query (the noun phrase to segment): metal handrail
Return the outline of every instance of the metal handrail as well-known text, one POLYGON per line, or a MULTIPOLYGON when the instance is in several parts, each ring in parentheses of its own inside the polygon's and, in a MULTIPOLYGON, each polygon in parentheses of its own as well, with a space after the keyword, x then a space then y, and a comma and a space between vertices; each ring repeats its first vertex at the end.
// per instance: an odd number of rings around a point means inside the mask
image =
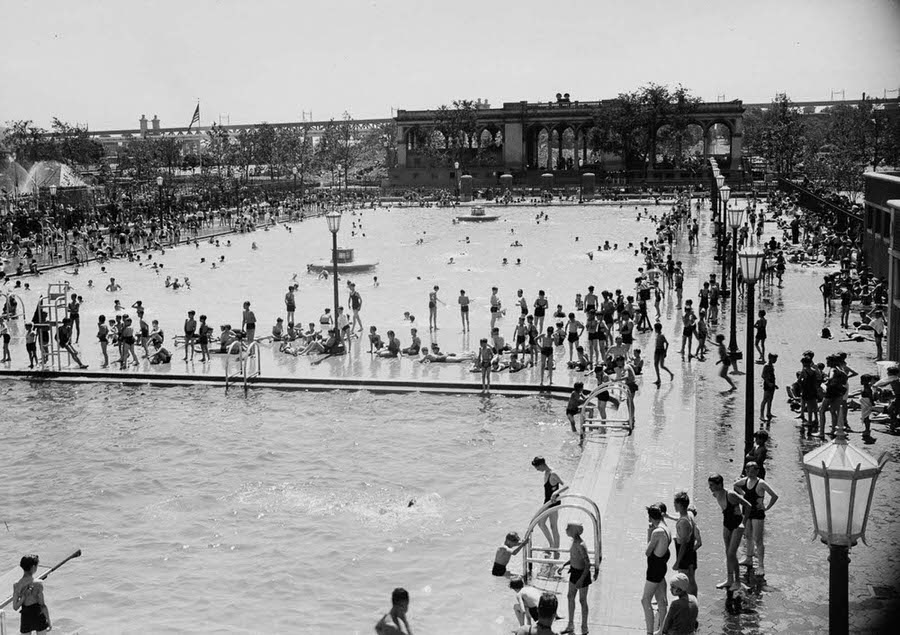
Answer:
MULTIPOLYGON (((523 554, 523 575, 527 580, 531 570, 531 566, 534 562, 547 563, 558 563, 559 559, 536 559, 532 557, 533 545, 531 538, 535 528, 539 522, 550 515, 563 509, 574 509, 584 512, 591 518, 594 531, 594 551, 588 550, 588 556, 594 555, 592 566, 594 570, 594 580, 599 574, 599 564, 602 559, 602 523, 599 508, 594 501, 584 495, 576 494, 564 494, 557 499, 561 504, 552 506, 555 501, 549 501, 542 506, 533 518, 526 532, 523 540, 526 544, 523 554), (589 508, 580 504, 562 503, 561 500, 566 498, 575 498, 586 502, 591 506, 589 508)), ((569 551, 564 548, 553 548, 545 549, 541 551, 569 551)))
POLYGON ((625 426, 632 431, 634 427, 634 408, 633 397, 630 390, 624 381, 606 381, 592 390, 579 410, 580 435, 583 441, 585 429, 593 429, 610 427, 612 425, 620 425, 625 426), (604 391, 615 392, 621 397, 620 402, 624 401, 628 411, 627 419, 615 418, 605 418, 602 423, 593 423, 593 419, 589 419, 584 412, 589 408, 593 408, 591 401, 594 397, 604 391))
POLYGON ((248 391, 248 384, 249 380, 261 375, 261 368, 259 350, 259 345, 258 341, 252 341, 243 356, 243 385, 245 397, 248 391), (256 362, 255 366, 256 370, 252 373, 248 372, 251 365, 250 359, 255 358, 256 362))
POLYGON ((230 374, 229 370, 231 359, 231 355, 235 354, 235 348, 237 345, 237 353, 240 353, 242 344, 240 340, 236 340, 229 345, 226 354, 229 357, 226 357, 225 373, 225 389, 227 394, 229 385, 233 379, 244 376, 244 360, 242 356, 238 357, 239 369, 235 372, 230 374))

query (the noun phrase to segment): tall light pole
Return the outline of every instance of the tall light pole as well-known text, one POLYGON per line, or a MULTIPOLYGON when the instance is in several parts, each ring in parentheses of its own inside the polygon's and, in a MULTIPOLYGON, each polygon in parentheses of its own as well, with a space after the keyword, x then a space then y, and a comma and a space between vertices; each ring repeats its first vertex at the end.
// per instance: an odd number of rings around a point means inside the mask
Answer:
POLYGON ((725 180, 723 176, 716 169, 715 177, 717 192, 717 215, 719 228, 719 232, 721 275, 721 281, 720 292, 723 298, 728 298, 727 267, 727 262, 728 239, 724 213, 723 197, 724 193, 722 192, 725 180))
MULTIPOLYGON (((754 342, 755 285, 760 276, 762 264, 766 254, 758 248, 748 248, 740 252, 739 256, 747 287, 746 304, 747 308, 746 343, 747 356, 745 384, 745 437, 744 454, 746 455, 752 446, 755 425, 754 382, 753 374, 754 366, 751 362, 754 342)), ((734 292, 732 297, 737 296, 734 292)))
POLYGON ((338 274, 337 241, 337 235, 340 228, 341 220, 341 212, 333 211, 326 215, 327 226, 333 237, 332 249, 333 279, 334 332, 336 337, 340 338, 341 336, 338 325, 338 308, 339 303, 338 274))
POLYGON ((293 194, 295 199, 296 199, 297 193, 297 181, 298 169, 295 165, 292 170, 293 176, 293 194))
POLYGON ((461 195, 460 188, 460 173, 459 175, 460 164, 457 160, 454 163, 454 172, 456 180, 456 195, 459 200, 461 195))
POLYGON ((730 210, 726 209, 730 194, 730 189, 726 185, 721 192, 729 224, 732 230, 732 251, 731 280, 732 284, 731 297, 731 316, 730 331, 729 354, 731 360, 734 361, 742 358, 742 354, 738 348, 736 330, 737 265, 737 240, 738 228, 742 225, 744 212, 743 209, 737 208, 730 210))
POLYGON ((156 183, 158 187, 158 211, 160 227, 160 236, 162 236, 163 228, 163 210, 162 203, 163 181, 163 177, 159 175, 156 179, 156 183))
POLYGON ((877 461, 870 455, 847 442, 842 419, 839 419, 836 436, 834 440, 806 454, 802 464, 813 514, 814 532, 829 548, 829 631, 831 635, 849 635, 848 573, 849 563, 849 548, 855 545, 860 537, 865 543, 865 532, 877 479, 888 459, 887 453, 883 453, 877 461))

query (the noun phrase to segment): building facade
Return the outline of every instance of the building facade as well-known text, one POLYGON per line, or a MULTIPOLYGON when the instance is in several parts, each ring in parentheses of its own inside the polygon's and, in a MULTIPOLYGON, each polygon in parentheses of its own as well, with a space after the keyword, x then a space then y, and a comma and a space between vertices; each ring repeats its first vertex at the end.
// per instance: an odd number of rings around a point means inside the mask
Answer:
MULTIPOLYGON (((451 158, 435 156, 433 135, 443 136, 447 132, 440 110, 398 110, 396 118, 395 161, 390 173, 390 184, 417 187, 451 187, 463 173, 472 176, 476 186, 497 185, 501 175, 512 174, 517 181, 537 184, 543 174, 552 173, 557 184, 580 183, 580 173, 589 172, 599 175, 627 173, 626 167, 618 157, 592 152, 590 139, 598 109, 608 101, 579 102, 558 94, 555 101, 534 103, 522 101, 504 103, 501 108, 476 108, 476 128, 467 141, 467 147, 457 150, 451 158)), ((737 100, 731 102, 698 104, 687 117, 689 126, 695 126, 696 156, 705 163, 706 157, 715 156, 725 174, 740 170, 744 106, 737 100)), ((639 171, 647 181, 658 181, 680 176, 670 167, 665 167, 657 154, 656 139, 668 123, 661 120, 653 136, 654 142, 647 165, 639 171)))
POLYGON ((881 173, 871 172, 865 174, 865 229, 863 239, 863 248, 867 262, 876 276, 887 278, 889 289, 888 315, 887 352, 888 359, 900 361, 900 215, 900 173, 881 173))

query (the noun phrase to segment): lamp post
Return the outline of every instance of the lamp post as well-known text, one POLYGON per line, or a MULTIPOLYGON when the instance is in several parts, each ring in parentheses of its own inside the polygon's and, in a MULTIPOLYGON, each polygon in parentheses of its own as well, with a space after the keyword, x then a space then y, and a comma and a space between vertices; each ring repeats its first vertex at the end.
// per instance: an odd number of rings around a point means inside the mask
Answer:
POLYGON ((847 443, 843 422, 839 420, 835 439, 806 454, 802 466, 806 479, 813 516, 814 532, 829 548, 829 631, 831 635, 849 635, 848 571, 849 549, 861 538, 865 543, 865 532, 877 479, 888 459, 887 453, 883 453, 877 461, 869 454, 847 443))
POLYGON ((746 365, 745 392, 745 455, 749 452, 753 442, 754 425, 755 417, 753 365, 751 361, 754 342, 755 285, 760 276, 762 264, 766 254, 758 248, 748 248, 740 252, 739 256, 747 287, 746 305, 747 309, 746 343, 745 348, 748 352, 748 361, 746 365))
POLYGON ((160 227, 160 235, 162 235, 163 229, 163 210, 162 203, 163 181, 163 177, 159 175, 156 179, 156 183, 158 187, 158 211, 160 227))
POLYGON ((340 228, 341 220, 341 212, 333 211, 326 215, 327 226, 333 237, 332 249, 333 279, 333 293, 334 327, 335 336, 340 337, 340 333, 338 329, 338 305, 339 301, 338 276, 337 241, 337 234, 340 228))
POLYGON ((298 169, 295 165, 292 170, 293 176, 293 188, 294 192, 293 193, 296 199, 297 181, 298 169))
POLYGON ((744 209, 737 208, 728 210, 727 205, 730 195, 730 188, 726 186, 721 189, 721 194, 729 225, 732 230, 732 248, 731 279, 731 316, 730 331, 729 354, 732 361, 742 359, 742 354, 738 347, 736 331, 737 264, 737 239, 738 229, 743 221, 744 209))
POLYGON ((721 287, 720 291, 723 298, 727 297, 728 291, 726 259, 728 239, 722 200, 723 196, 722 191, 724 184, 724 175, 723 177, 716 168, 715 177, 717 192, 717 206, 716 215, 719 228, 719 254, 722 271, 721 276, 721 287))
POLYGON ((460 164, 457 160, 454 163, 454 172, 456 180, 456 195, 458 199, 461 195, 460 190, 460 176, 459 172, 460 164))

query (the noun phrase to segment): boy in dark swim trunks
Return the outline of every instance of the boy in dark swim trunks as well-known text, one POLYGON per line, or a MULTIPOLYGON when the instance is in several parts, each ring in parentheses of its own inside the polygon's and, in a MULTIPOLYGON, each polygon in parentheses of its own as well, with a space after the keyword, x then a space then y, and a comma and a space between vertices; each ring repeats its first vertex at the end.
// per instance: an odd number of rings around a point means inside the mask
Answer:
POLYGON ((579 415, 583 404, 585 400, 584 393, 584 384, 581 382, 576 382, 573 386, 573 390, 569 398, 566 410, 567 419, 569 420, 572 432, 577 432, 575 417, 579 415))
POLYGON ((582 539, 583 527, 580 523, 567 523, 565 533, 572 539, 569 561, 560 567, 560 570, 568 564, 570 571, 567 598, 568 602, 568 624, 562 633, 574 633, 575 598, 577 593, 581 606, 581 615, 582 619, 581 632, 588 633, 588 611, 587 592, 592 580, 591 575, 591 564, 587 549, 582 539))
POLYGON ((51 629, 51 624, 48 610, 45 603, 43 582, 34 578, 38 568, 39 560, 38 555, 26 555, 21 558, 20 565, 24 572, 22 578, 13 585, 13 610, 17 611, 21 610, 21 616, 20 633, 26 633, 36 632, 43 633, 51 629))
POLYGON ((490 381, 491 367, 494 356, 494 352, 488 344, 487 338, 480 339, 480 348, 476 357, 476 363, 481 372, 482 392, 490 392, 490 381))
POLYGON ((507 534, 503 545, 498 548, 495 554, 495 558, 491 572, 493 576, 501 577, 507 575, 507 566, 512 556, 516 555, 524 546, 516 532, 511 532, 507 534))

